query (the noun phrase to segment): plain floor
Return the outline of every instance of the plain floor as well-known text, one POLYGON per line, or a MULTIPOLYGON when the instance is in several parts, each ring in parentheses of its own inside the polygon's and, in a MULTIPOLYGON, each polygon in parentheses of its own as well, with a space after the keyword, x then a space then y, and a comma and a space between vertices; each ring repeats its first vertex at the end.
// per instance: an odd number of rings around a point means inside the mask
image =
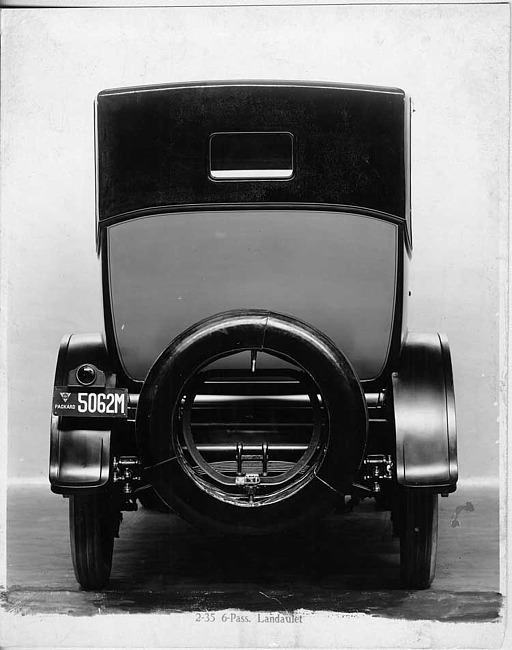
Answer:
POLYGON ((349 514, 333 514, 302 533, 243 541, 218 535, 206 535, 173 515, 141 509, 125 514, 119 537, 115 543, 113 571, 108 588, 100 592, 84 592, 75 581, 69 547, 68 520, 68 501, 50 492, 49 486, 15 486, 8 490, 8 589, 3 598, 3 609, 23 614, 62 613, 81 616, 99 613, 157 613, 175 611, 203 611, 229 608, 252 611, 328 610, 338 612, 362 612, 381 617, 454 621, 497 620, 501 605, 499 590, 499 503, 497 490, 487 487, 462 488, 448 498, 440 498, 439 540, 435 583, 428 591, 401 590, 398 580, 399 566, 398 541, 392 537, 389 513, 376 511, 373 500, 365 500, 349 514))

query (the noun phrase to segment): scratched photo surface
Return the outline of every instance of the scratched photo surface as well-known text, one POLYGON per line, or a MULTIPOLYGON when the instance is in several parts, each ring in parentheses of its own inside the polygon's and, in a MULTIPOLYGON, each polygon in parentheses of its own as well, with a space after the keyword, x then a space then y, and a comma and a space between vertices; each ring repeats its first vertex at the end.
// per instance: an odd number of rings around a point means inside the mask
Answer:
MULTIPOLYGON (((293 4, 216 5, 189 1, 177 6, 144 8, 4 9, 1 13, 1 199, 2 401, 5 513, 0 640, 1 647, 470 647, 498 647, 505 632, 504 617, 503 528, 500 524, 500 481, 507 475, 504 419, 506 411, 505 299, 507 284, 509 65, 509 6, 502 4, 293 4), (64 334, 103 332, 102 276, 95 241, 95 169, 94 100, 104 89, 184 82, 243 79, 317 81, 402 88, 412 99, 411 178, 413 251, 409 279, 408 325, 411 332, 444 332, 450 341, 457 414, 459 477, 457 491, 439 500, 439 530, 436 577, 429 590, 407 590, 399 584, 399 541, 393 537, 389 511, 376 509, 374 499, 364 499, 349 512, 336 512, 298 531, 245 538, 202 532, 174 514, 144 508, 124 513, 107 588, 84 592, 75 580, 70 550, 67 500, 51 492, 48 478, 49 426, 57 351, 64 334)), ((311 232, 311 255, 323 256, 322 240, 311 232)), ((223 262, 236 273, 237 255, 223 262)))

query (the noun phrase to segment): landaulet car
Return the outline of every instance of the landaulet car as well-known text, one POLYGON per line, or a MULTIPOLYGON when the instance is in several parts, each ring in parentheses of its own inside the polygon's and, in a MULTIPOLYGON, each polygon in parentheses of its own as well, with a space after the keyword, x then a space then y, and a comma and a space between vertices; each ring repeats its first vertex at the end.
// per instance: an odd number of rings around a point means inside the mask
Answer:
POLYGON ((438 496, 455 491, 457 479, 455 403, 449 345, 444 334, 407 331, 408 269, 412 254, 410 191, 410 99, 398 88, 278 81, 217 81, 104 90, 96 98, 97 248, 102 270, 104 333, 65 335, 58 353, 53 397, 50 454, 50 489, 69 498, 72 559, 77 580, 86 589, 103 589, 111 574, 114 540, 119 534, 122 512, 144 505, 177 514, 198 526, 239 535, 259 535, 304 527, 347 503, 370 497, 390 512, 400 544, 400 575, 403 587, 422 589, 432 584, 435 566, 438 496))

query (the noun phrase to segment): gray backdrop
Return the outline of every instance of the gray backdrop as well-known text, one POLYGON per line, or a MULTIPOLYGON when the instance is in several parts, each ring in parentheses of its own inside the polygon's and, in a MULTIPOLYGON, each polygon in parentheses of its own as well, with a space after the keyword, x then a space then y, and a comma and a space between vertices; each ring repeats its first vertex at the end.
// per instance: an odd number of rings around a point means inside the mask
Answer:
POLYGON ((413 97, 412 186, 414 245, 409 322, 413 331, 447 331, 452 348, 458 413, 461 477, 467 480, 498 476, 498 421, 504 369, 500 369, 500 327, 505 319, 500 304, 506 260, 506 233, 508 190, 508 9, 507 5, 439 6, 360 6, 249 7, 100 10, 22 10, 2 13, 1 160, 2 302, 8 364, 3 380, 8 398, 9 476, 42 479, 47 475, 49 421, 54 365, 59 342, 64 333, 98 331, 102 326, 99 262, 95 256, 94 209, 93 100, 98 91, 110 87, 193 80, 251 78, 317 80, 403 87, 413 97))

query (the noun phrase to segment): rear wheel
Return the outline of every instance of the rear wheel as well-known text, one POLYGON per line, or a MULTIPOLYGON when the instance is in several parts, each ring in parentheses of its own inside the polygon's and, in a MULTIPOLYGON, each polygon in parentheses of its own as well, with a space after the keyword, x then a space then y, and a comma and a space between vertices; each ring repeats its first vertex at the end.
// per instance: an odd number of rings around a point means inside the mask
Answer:
POLYGON ((107 584, 110 577, 112 562, 114 539, 118 534, 119 525, 121 520, 121 513, 112 495, 104 492, 100 494, 78 494, 69 496, 69 512, 71 551, 75 575, 78 582, 85 590, 101 589, 107 584))
POLYGON ((416 589, 425 589, 430 586, 434 578, 437 546, 438 526, 438 496, 421 489, 402 488, 397 499, 397 510, 394 515, 397 525, 400 541, 400 561, 401 581, 404 587, 416 589))

